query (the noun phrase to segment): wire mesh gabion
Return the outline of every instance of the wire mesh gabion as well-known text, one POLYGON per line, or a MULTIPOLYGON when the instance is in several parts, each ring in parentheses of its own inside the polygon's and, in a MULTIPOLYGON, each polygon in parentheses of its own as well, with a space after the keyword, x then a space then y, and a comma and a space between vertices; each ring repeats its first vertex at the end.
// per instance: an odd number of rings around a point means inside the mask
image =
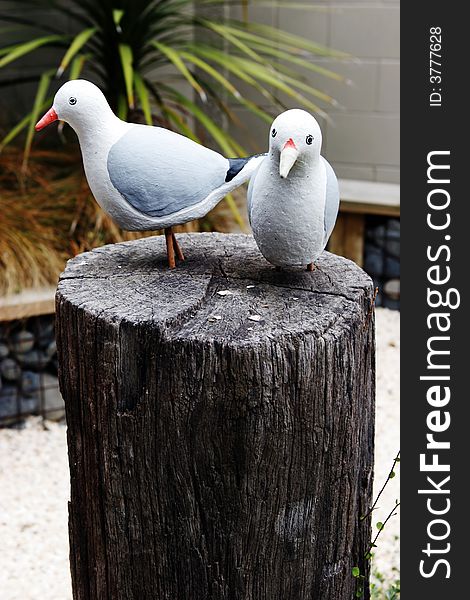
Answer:
POLYGON ((60 394, 57 373, 57 356, 54 332, 54 315, 47 315, 14 321, 0 322, 0 426, 10 425, 21 421, 26 416, 32 414, 55 420, 64 418, 64 404, 60 394))
POLYGON ((368 216, 366 220, 366 228, 364 256, 364 269, 372 278, 379 291, 375 305, 397 310, 400 310, 400 219, 377 216, 368 216))

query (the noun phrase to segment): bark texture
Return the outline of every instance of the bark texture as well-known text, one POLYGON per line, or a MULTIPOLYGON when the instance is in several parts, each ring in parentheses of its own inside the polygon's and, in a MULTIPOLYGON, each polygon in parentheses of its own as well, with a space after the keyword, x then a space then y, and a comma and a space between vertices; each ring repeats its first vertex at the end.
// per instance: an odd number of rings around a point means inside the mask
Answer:
POLYGON ((74 600, 353 600, 359 583, 350 573, 356 565, 366 574, 364 598, 368 599, 368 567, 364 560, 370 538, 370 519, 361 520, 371 503, 373 456, 375 381, 373 287, 370 278, 352 262, 324 252, 314 272, 276 272, 260 255, 251 236, 191 233, 177 236, 188 259, 173 271, 167 269, 164 236, 100 248, 69 261, 57 290, 57 328, 61 389, 66 403, 71 484, 69 517, 74 600))

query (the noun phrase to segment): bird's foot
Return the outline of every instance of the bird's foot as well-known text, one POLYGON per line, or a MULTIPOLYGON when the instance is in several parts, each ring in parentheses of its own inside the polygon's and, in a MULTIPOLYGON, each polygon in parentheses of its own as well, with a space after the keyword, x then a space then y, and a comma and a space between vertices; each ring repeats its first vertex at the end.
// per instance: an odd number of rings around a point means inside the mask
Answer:
POLYGON ((307 271, 309 272, 313 272, 315 270, 315 266, 314 263, 311 263, 307 265, 307 271))

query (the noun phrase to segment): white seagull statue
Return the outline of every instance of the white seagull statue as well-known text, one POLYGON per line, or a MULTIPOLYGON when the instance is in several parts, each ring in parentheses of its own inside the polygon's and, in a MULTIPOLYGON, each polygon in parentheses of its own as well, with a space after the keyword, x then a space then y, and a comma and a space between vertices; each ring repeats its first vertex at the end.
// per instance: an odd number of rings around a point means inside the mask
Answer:
POLYGON ((322 134, 319 125, 313 116, 304 110, 295 109, 284 112, 275 119, 270 132, 270 148, 267 156, 258 167, 250 182, 248 193, 248 212, 255 240, 263 256, 276 267, 306 267, 310 271, 314 271, 314 262, 323 251, 335 225, 339 206, 339 190, 336 176, 330 164, 321 156, 322 134))
POLYGON ((247 181, 264 157, 258 156, 240 159, 229 159, 183 136, 163 128, 124 122, 114 115, 105 97, 98 87, 86 80, 73 80, 64 84, 55 96, 52 108, 36 124, 37 132, 58 119, 67 122, 75 131, 79 140, 87 181, 97 202, 122 229, 136 231, 165 229, 169 267, 175 267, 175 251, 178 259, 184 259, 171 227, 203 217, 227 194, 247 181))

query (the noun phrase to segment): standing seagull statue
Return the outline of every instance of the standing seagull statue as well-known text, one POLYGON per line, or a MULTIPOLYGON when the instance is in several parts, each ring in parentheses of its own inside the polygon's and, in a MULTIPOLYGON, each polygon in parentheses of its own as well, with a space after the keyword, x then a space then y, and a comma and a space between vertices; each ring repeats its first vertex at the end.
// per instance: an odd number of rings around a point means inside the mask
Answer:
POLYGON ((325 248, 336 221, 339 205, 339 192, 337 178, 331 166, 320 154, 322 142, 321 130, 315 118, 304 110, 295 109, 284 112, 274 121, 270 134, 270 149, 268 155, 257 169, 250 182, 248 193, 248 212, 255 240, 263 256, 276 267, 306 267, 310 271, 314 271, 314 262, 325 248))
POLYGON ((87 80, 73 80, 64 84, 56 94, 52 107, 36 125, 37 132, 57 119, 67 122, 75 131, 79 139, 87 181, 96 200, 121 228, 133 231, 165 229, 169 268, 175 268, 175 251, 179 259, 185 260, 171 227, 203 217, 227 194, 247 181, 264 157, 258 156, 242 159, 229 159, 181 135, 159 127, 127 123, 115 116, 99 88, 87 80))

